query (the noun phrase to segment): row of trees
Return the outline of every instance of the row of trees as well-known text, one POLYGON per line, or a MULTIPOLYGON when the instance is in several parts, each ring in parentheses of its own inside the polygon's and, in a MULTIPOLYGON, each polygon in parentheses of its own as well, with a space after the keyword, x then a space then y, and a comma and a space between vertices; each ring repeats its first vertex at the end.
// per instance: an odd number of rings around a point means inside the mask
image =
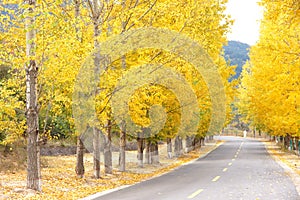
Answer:
MULTIPOLYGON (((119 132, 120 148, 120 171, 126 171, 125 153, 126 139, 137 140, 138 148, 138 160, 141 167, 145 148, 147 161, 152 154, 152 162, 158 162, 158 141, 167 141, 169 154, 171 157, 172 147, 171 139, 175 139, 175 149, 180 152, 181 144, 181 138, 186 138, 188 147, 206 135, 210 125, 212 110, 212 102, 209 89, 200 73, 186 60, 163 49, 137 49, 127 53, 120 58, 112 61, 96 52, 93 58, 93 71, 101 74, 93 80, 79 80, 85 77, 78 76, 81 66, 93 50, 101 48, 102 42, 115 35, 119 35, 131 30, 144 27, 166 28, 187 36, 202 46, 216 65, 221 76, 226 94, 226 108, 227 124, 230 119, 230 104, 233 98, 235 82, 228 82, 229 77, 233 76, 233 68, 228 66, 223 57, 222 47, 226 41, 226 35, 232 22, 224 13, 226 0, 191 1, 187 0, 176 1, 162 0, 122 0, 118 1, 106 0, 43 1, 25 0, 21 3, 10 1, 2 1, 1 8, 7 14, 1 15, 0 22, 3 32, 0 36, 0 67, 9 69, 0 79, 0 127, 1 143, 6 145, 27 137, 28 155, 28 171, 27 186, 32 189, 41 190, 40 181, 39 146, 48 139, 58 139, 66 137, 77 138, 77 157, 76 172, 78 176, 83 177, 84 173, 83 153, 86 137, 92 136, 92 150, 94 154, 94 160, 95 178, 100 178, 100 137, 103 137, 105 173, 112 173, 111 150, 111 138, 113 132, 119 132), (143 85, 133 93, 128 101, 129 114, 133 122, 140 127, 138 131, 133 133, 126 123, 118 123, 113 112, 112 99, 118 89, 117 85, 123 74, 143 64, 159 64, 169 68, 184 78, 194 93, 199 111, 196 115, 199 122, 196 132, 177 135, 181 123, 185 122, 182 118, 183 107, 176 94, 168 88, 154 82, 143 85), (81 123, 80 118, 91 108, 89 103, 85 101, 80 110, 73 110, 80 102, 74 102, 74 95, 81 94, 76 85, 76 76, 77 80, 95 83, 94 87, 89 89, 94 107, 95 115, 86 125, 75 127, 81 123), (153 119, 160 119, 154 123, 163 125, 155 134, 151 134, 151 126, 153 119), (156 112, 166 114, 157 116, 156 112), (100 63, 105 63, 100 69, 100 63)), ((185 87, 180 91, 185 94, 185 87)))
POLYGON ((300 53, 299 49, 300 41, 300 14, 300 3, 296 0, 273 1, 269 0, 263 0, 261 3, 265 10, 260 30, 261 34, 260 38, 257 44, 250 49, 250 62, 246 63, 242 75, 242 82, 239 91, 239 109, 245 121, 250 123, 252 128, 264 131, 274 136, 282 136, 287 138, 285 140, 288 145, 291 137, 295 137, 297 142, 300 135, 300 82, 300 53))

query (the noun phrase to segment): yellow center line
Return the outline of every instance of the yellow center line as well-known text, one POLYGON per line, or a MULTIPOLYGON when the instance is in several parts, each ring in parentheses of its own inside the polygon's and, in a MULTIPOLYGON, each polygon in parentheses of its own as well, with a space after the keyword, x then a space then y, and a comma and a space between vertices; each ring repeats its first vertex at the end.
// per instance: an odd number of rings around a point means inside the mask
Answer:
POLYGON ((227 164, 230 166, 233 164, 231 163, 227 164))
POLYGON ((198 190, 190 195, 189 194, 188 199, 191 199, 195 197, 200 194, 203 190, 204 189, 200 189, 198 190))
POLYGON ((220 177, 221 176, 216 176, 212 181, 212 182, 216 182, 220 177))
POLYGON ((223 172, 226 172, 228 169, 229 168, 225 168, 224 167, 223 172))

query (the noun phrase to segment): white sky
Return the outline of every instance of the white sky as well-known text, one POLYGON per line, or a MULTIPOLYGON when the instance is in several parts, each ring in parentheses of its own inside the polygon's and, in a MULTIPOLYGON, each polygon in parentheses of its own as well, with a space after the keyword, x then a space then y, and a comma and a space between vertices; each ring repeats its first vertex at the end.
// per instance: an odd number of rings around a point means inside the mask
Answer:
POLYGON ((231 18, 235 20, 234 24, 232 27, 232 33, 228 33, 228 39, 230 40, 234 40, 246 43, 250 45, 254 45, 258 39, 259 37, 259 20, 262 18, 263 8, 256 4, 260 1, 258 0, 228 0, 227 8, 226 13, 231 15, 231 18))

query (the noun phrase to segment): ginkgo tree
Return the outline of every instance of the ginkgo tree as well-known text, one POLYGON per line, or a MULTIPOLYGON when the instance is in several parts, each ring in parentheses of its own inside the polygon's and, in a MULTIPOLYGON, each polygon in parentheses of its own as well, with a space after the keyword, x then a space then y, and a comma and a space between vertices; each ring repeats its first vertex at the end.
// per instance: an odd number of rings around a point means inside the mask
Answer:
MULTIPOLYGON (((29 108, 34 108, 34 124, 35 136, 45 140, 56 137, 78 137, 80 153, 84 147, 79 137, 85 130, 75 129, 75 124, 74 113, 81 115, 80 111, 74 111, 73 95, 76 78, 84 61, 94 49, 101 48, 100 43, 112 37, 123 33, 129 30, 151 26, 173 30, 189 37, 201 45, 207 52, 216 65, 223 80, 227 97, 226 103, 228 119, 230 115, 230 106, 234 93, 234 82, 228 82, 228 78, 232 75, 233 71, 226 63, 222 55, 222 47, 226 40, 225 36, 229 29, 231 21, 224 13, 226 0, 210 0, 200 1, 182 0, 174 2, 169 0, 133 1, 79 1, 32 1, 20 3, 13 1, 3 1, 2 5, 17 4, 16 9, 12 9, 6 6, 1 7, 12 16, 8 19, 7 15, 1 16, 1 24, 5 31, 0 36, 0 65, 9 66, 11 70, 7 79, 2 79, 0 85, 1 89, 0 106, 1 104, 0 130, 4 137, 3 143, 11 143, 23 136, 29 136, 32 132, 23 133, 32 125, 26 123, 25 117, 29 117, 28 105, 25 113, 26 103, 30 103, 29 94, 26 101, 26 92, 34 92, 31 97, 35 100, 29 108), (32 90, 26 89, 26 76, 28 83, 33 80, 32 90), (24 70, 25 62, 27 67, 27 75, 24 70), (33 74, 28 74, 31 70, 35 70, 33 74), (26 10, 31 12, 21 12, 26 10)), ((100 80, 97 86, 100 91, 94 91, 96 112, 99 123, 90 125, 104 133, 106 139, 110 140, 109 132, 116 123, 112 114, 111 97, 117 89, 116 84, 123 74, 135 67, 146 63, 159 64, 171 68, 185 78, 195 93, 200 111, 197 115, 200 123, 197 132, 193 133, 180 135, 180 137, 193 136, 205 137, 211 121, 211 99, 205 81, 193 66, 183 59, 169 52, 156 49, 142 49, 127 53, 121 58, 107 65, 104 71, 100 73, 100 80)), ((157 152, 157 142, 161 140, 167 140, 169 145, 171 139, 177 136, 177 126, 180 116, 178 99, 168 88, 158 85, 148 85, 135 92, 130 100, 131 115, 135 122, 145 128, 149 123, 151 111, 150 107, 157 104, 163 106, 167 112, 166 123, 161 131, 155 136, 149 137, 153 150, 157 152)), ((125 127, 119 127, 121 141, 120 148, 124 156, 125 150, 125 127)), ((84 169, 77 168, 77 175, 83 177, 84 169)), ((100 177, 99 164, 96 168, 96 177, 100 177)), ((35 138, 37 143, 35 147, 37 151, 41 141, 35 138)), ((40 190, 40 185, 35 185, 34 189, 40 190)), ((109 158, 110 145, 106 148, 109 158)), ((82 157, 77 163, 83 164, 82 157)), ((125 166, 121 166, 121 170, 125 171, 125 166)), ((38 167, 38 152, 36 162, 38 167)), ((125 161, 123 156, 121 160, 125 161)))
MULTIPOLYGON (((36 78, 37 78, 39 86, 31 86, 36 93, 33 98, 37 98, 35 109, 35 118, 39 114, 40 120, 35 119, 36 129, 45 136, 53 136, 54 130, 69 136, 73 134, 73 122, 71 108, 73 88, 74 81, 83 58, 86 57, 92 46, 89 42, 83 43, 91 40, 93 34, 83 34, 80 41, 76 38, 75 20, 72 16, 72 12, 67 9, 67 6, 63 6, 62 2, 53 1, 41 2, 30 1, 28 6, 27 1, 16 6, 6 6, 16 3, 12 1, 5 1, 3 8, 11 17, 9 22, 6 15, 1 20, 5 32, 1 34, 3 49, 1 49, 1 63, 10 66, 10 78, 1 84, 3 96, 1 94, 1 102, 7 103, 12 102, 6 112, 5 116, 1 117, 1 130, 5 129, 3 143, 10 143, 24 135, 25 125, 24 115, 28 116, 28 110, 25 114, 25 74, 23 70, 24 63, 30 62, 30 59, 34 59, 39 70, 38 75, 33 75, 34 82, 37 83, 36 78), (20 11, 35 8, 34 13, 24 12, 34 19, 34 23, 27 25, 27 43, 24 33, 24 17, 20 11), (5 128, 9 120, 18 124, 13 126, 15 130, 11 131, 5 128), (28 47, 26 58, 26 46, 34 45, 32 48, 28 47), (66 16, 70 15, 69 20, 65 20, 66 16), (17 112, 19 109, 24 112, 17 112), (36 34, 31 34, 32 30, 36 34), (15 94, 13 99, 11 94, 15 94), (30 40, 29 36, 33 36, 30 40)), ((37 162, 28 159, 28 167, 39 162, 37 157, 37 162)), ((31 187, 29 183, 29 188, 40 190, 39 183, 31 187)), ((36 147, 39 148, 40 142, 37 138, 29 141, 36 141, 36 147)), ((80 22, 79 26, 83 32, 86 26, 80 22)), ((35 176, 32 180, 40 181, 35 176)), ((34 68, 26 67, 29 71, 34 68)), ((38 149, 35 154, 38 156, 38 149)), ((71 9, 74 6, 69 5, 71 9)), ((39 135, 35 133, 35 137, 39 135)), ((31 22, 27 20, 26 23, 31 22)))
POLYGON ((240 110, 246 119, 248 120, 256 127, 274 136, 285 136, 287 144, 290 142, 289 138, 294 137, 299 138, 300 124, 299 120, 300 112, 299 108, 300 104, 300 87, 299 83, 300 77, 300 55, 299 48, 300 34, 299 36, 300 29, 299 25, 300 21, 300 11, 299 2, 294 0, 286 0, 278 2, 274 1, 264 0, 260 3, 265 8, 264 16, 261 22, 260 35, 258 43, 250 49, 250 63, 247 63, 244 67, 242 82, 240 89, 240 110))
MULTIPOLYGON (((219 67, 220 73, 222 75, 228 96, 227 101, 228 108, 227 112, 230 117, 230 103, 233 97, 233 88, 234 82, 228 83, 227 79, 232 75, 232 69, 227 67, 224 59, 220 56, 221 48, 225 41, 225 34, 231 22, 227 21, 222 24, 223 20, 226 16, 222 13, 225 8, 224 3, 227 1, 217 1, 213 2, 209 1, 200 3, 185 1, 174 2, 162 1, 154 1, 153 4, 149 4, 149 8, 143 11, 139 6, 144 4, 142 2, 136 6, 132 10, 125 14, 126 27, 131 28, 137 28, 149 25, 167 28, 178 31, 189 36, 199 42, 208 51, 219 67), (179 6, 182 4, 186 5, 187 2, 189 6, 179 6), (137 21, 135 16, 140 16, 137 21), (147 15, 142 14, 147 12, 147 15)), ((146 63, 150 61, 161 63, 166 63, 169 61, 169 66, 173 66, 178 72, 183 74, 190 82, 200 82, 195 88, 195 91, 199 91, 199 105, 203 106, 206 111, 202 112, 202 116, 201 121, 203 126, 200 131, 204 137, 204 135, 208 128, 211 114, 209 110, 211 106, 208 91, 204 89, 206 87, 204 81, 198 81, 202 80, 200 75, 196 76, 192 73, 191 74, 192 67, 187 68, 187 65, 179 64, 180 62, 167 54, 155 50, 150 52, 128 55, 126 57, 126 69, 130 69, 132 65, 136 65, 139 63, 146 63)), ((119 29, 117 20, 110 20, 110 28, 112 29, 112 33, 116 33, 124 31, 123 29, 119 29)), ((114 70, 117 70, 116 66, 119 64, 114 65, 114 70)), ((113 89, 110 89, 110 93, 113 94, 113 89)), ((105 80, 116 80, 116 76, 115 78, 105 80)), ((105 36, 102 34, 103 40, 105 40, 105 36)), ((110 112, 110 108, 106 111, 110 112)))

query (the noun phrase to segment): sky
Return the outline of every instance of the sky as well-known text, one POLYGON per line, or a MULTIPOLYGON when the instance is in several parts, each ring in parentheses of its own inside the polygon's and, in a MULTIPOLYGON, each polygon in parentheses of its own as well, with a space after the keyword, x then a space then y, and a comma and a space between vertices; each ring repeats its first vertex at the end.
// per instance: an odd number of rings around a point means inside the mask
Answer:
POLYGON ((263 9, 256 3, 260 1, 258 0, 228 0, 226 13, 231 15, 231 18, 235 20, 234 24, 232 27, 232 33, 228 33, 228 39, 230 40, 234 40, 249 44, 250 45, 254 45, 257 41, 259 37, 259 21, 262 17, 263 9))

